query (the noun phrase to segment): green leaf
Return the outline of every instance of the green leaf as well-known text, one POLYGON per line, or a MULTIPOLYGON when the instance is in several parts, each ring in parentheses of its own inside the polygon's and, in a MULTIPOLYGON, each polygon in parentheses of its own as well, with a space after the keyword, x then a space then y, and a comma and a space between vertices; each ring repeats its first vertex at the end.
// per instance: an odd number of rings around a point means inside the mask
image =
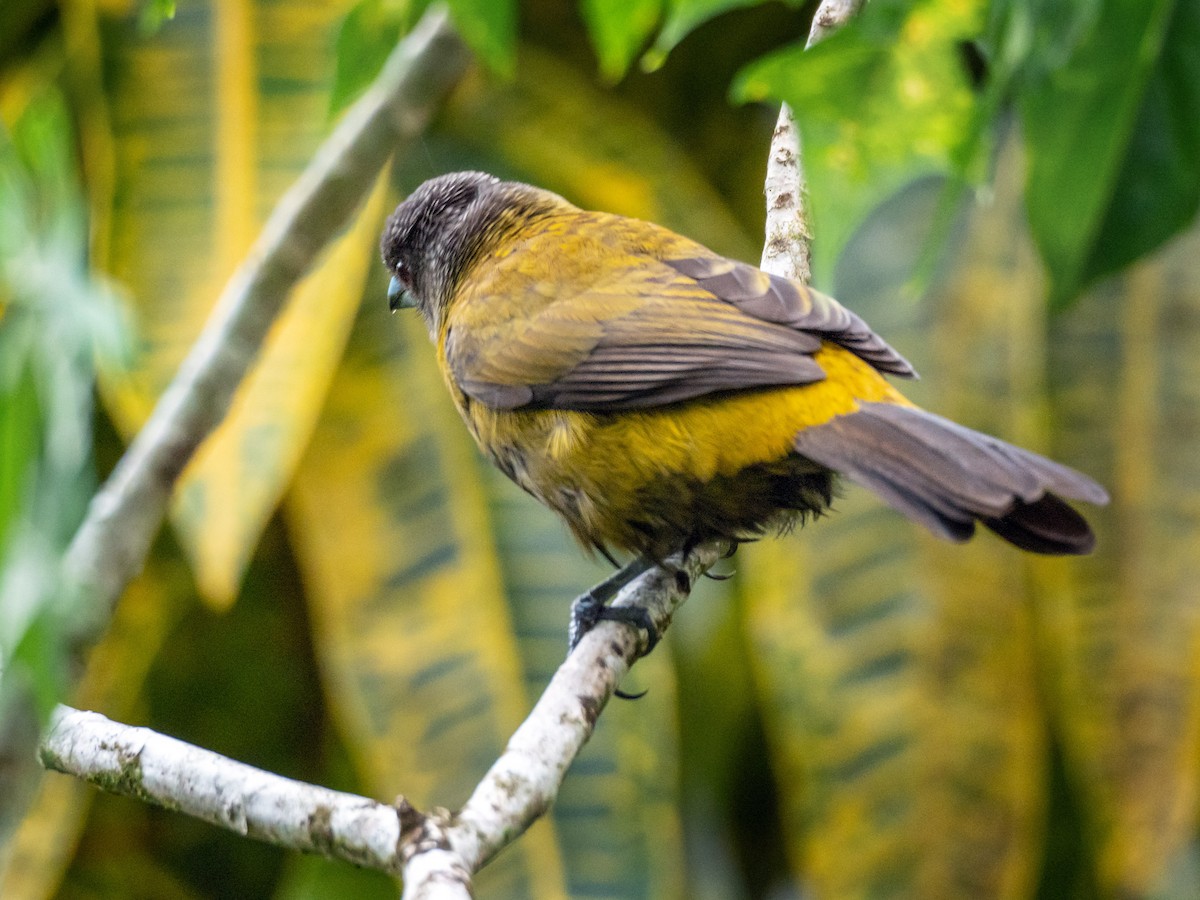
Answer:
POLYGON ((615 82, 624 75, 654 29, 661 13, 663 0, 582 0, 581 10, 599 59, 600 68, 605 78, 615 82))
POLYGON ((798 43, 748 65, 736 78, 732 94, 741 101, 770 99, 787 101, 794 110, 802 135, 814 241, 814 267, 818 281, 826 280, 841 249, 868 212, 902 186, 922 175, 957 170, 966 155, 962 148, 975 137, 976 99, 968 84, 959 49, 961 42, 977 35, 982 25, 983 3, 924 0, 910 4, 892 0, 876 0, 851 23, 808 51, 798 43))
POLYGON ((138 28, 141 33, 148 36, 156 33, 165 23, 174 19, 176 14, 176 0, 147 0, 142 5, 138 15, 138 28))
MULTIPOLYGON (((1110 208, 1121 217, 1140 207, 1139 215, 1157 215, 1143 204, 1154 201, 1168 207, 1171 221, 1186 209, 1185 202, 1155 199, 1159 189, 1195 179, 1178 176, 1177 163, 1150 166, 1163 171, 1161 180, 1140 167, 1135 152, 1181 162, 1195 140, 1195 121, 1190 122, 1175 150, 1161 134, 1145 134, 1135 140, 1137 124, 1158 127, 1195 108, 1195 84, 1181 90, 1175 99, 1168 100, 1175 80, 1195 64, 1182 59, 1185 35, 1179 35, 1181 52, 1173 53, 1160 81, 1161 90, 1150 90, 1162 53, 1175 0, 1104 3, 1086 36, 1076 46, 1067 63, 1024 91, 1020 106, 1029 156, 1029 170, 1026 189, 1030 225, 1051 278, 1050 303, 1062 308, 1088 280, 1116 267, 1101 255, 1132 232, 1117 222, 1108 223, 1110 208), (1143 114, 1143 104, 1149 100, 1151 109, 1143 114)), ((1140 236, 1117 257, 1126 261, 1152 243, 1140 236)), ((1149 235, 1161 234, 1168 222, 1161 222, 1149 235)))
POLYGON ((1018 73, 1026 79, 1043 78, 1067 63, 1077 46, 1094 26, 1102 0, 1077 0, 1071 3, 1062 3, 1057 0, 995 0, 989 6, 987 27, 980 41, 980 48, 988 60, 990 69, 989 78, 1006 86, 1018 73))
POLYGON ((1089 473, 1108 486, 1115 500, 1111 508, 1087 511, 1097 534, 1098 552, 1040 595, 1048 626, 1043 640, 1054 656, 1042 671, 1058 673, 1051 683, 1057 731, 1063 740, 1069 780, 1082 813, 1099 888, 1092 896, 1182 898, 1196 896, 1194 804, 1178 801, 1197 796, 1200 752, 1200 706, 1196 701, 1196 654, 1195 585, 1200 578, 1200 556, 1195 552, 1200 490, 1200 455, 1196 454, 1195 386, 1200 380, 1200 354, 1196 353, 1200 304, 1200 229, 1192 228, 1149 261, 1089 289, 1085 300, 1050 318, 1046 419, 1054 425, 1054 457, 1089 473))
POLYGON ((75 597, 63 586, 59 559, 79 521, 94 484, 92 449, 94 363, 98 349, 117 350, 123 339, 123 324, 110 289, 86 267, 87 228, 73 151, 74 137, 64 102, 54 90, 40 88, 26 97, 15 120, 0 127, 0 452, 0 608, 0 692, 30 689, 43 711, 59 696, 66 653, 61 641, 75 597))
POLYGON ((1117 270, 1155 248, 1191 222, 1200 206, 1200 57, 1194 50, 1200 46, 1200 3, 1179 2, 1168 27, 1162 53, 1148 81, 1137 120, 1109 206, 1085 267, 1082 280, 1086 283, 1117 270))
MULTIPOLYGON (((668 53, 693 30, 716 16, 731 10, 760 4, 763 0, 669 0, 666 19, 651 51, 646 54, 642 64, 648 69, 655 69, 662 65, 668 53)), ((799 5, 794 0, 788 5, 799 5)))
POLYGON ((517 9, 515 0, 449 0, 448 4, 453 19, 463 39, 490 69, 504 77, 511 77, 515 71, 517 35, 517 9))
POLYGON ((373 80, 397 42, 413 25, 428 3, 421 0, 359 0, 345 17, 337 37, 335 78, 330 99, 331 113, 336 113, 351 103, 373 80))
MULTIPOLYGON (((12 385, 0 383, 0 559, 2 559, 7 537, 29 492, 28 479, 36 461, 39 444, 40 416, 33 380, 28 368, 24 369, 12 385)), ((16 351, 9 339, 11 331, 0 319, 0 356, 5 356, 16 351)))

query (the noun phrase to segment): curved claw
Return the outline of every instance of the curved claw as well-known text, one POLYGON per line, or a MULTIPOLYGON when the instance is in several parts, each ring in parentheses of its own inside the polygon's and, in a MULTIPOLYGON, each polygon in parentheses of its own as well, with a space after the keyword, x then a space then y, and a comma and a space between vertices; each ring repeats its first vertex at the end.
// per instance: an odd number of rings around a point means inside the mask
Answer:
POLYGON ((635 693, 626 693, 618 688, 614 690, 614 696, 619 699, 633 701, 638 700, 646 696, 648 692, 648 689, 635 693))
MULTIPOLYGON (((573 651, 581 639, 601 620, 623 622, 645 631, 647 636, 645 648, 640 655, 644 656, 652 651, 662 637, 647 608, 637 606, 607 606, 608 601, 615 597, 621 588, 654 564, 649 558, 637 558, 600 584, 576 598, 571 607, 568 637, 568 655, 573 651)), ((618 689, 614 689, 614 696, 626 700, 636 700, 646 695, 647 691, 631 694, 618 689)), ((677 576, 681 574, 686 577, 686 572, 677 572, 677 576)))

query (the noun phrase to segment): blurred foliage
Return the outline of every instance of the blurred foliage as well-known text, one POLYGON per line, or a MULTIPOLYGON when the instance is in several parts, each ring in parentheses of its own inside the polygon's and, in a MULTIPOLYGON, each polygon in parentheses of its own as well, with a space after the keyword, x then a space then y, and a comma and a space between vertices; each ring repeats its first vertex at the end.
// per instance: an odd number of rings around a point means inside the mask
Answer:
POLYGON ((0 607, 0 703, 10 702, 15 678, 32 687, 46 712, 62 690, 66 663, 65 650, 59 639, 77 610, 59 575, 59 560, 96 485, 92 451, 92 394, 97 360, 119 363, 126 354, 125 318, 108 284, 88 270, 84 199, 79 186, 70 118, 59 92, 51 85, 36 85, 23 94, 6 95, 0 127, 0 593, 6 600, 0 607))
POLYGON ((745 67, 733 90, 739 98, 761 100, 771 96, 788 101, 795 113, 804 144, 804 167, 809 188, 815 279, 827 279, 843 246, 870 210, 905 184, 924 174, 950 171, 954 157, 964 153, 960 145, 969 137, 975 102, 958 46, 979 32, 984 3, 953 0, 878 0, 868 4, 854 22, 807 51, 798 42, 745 67), (847 97, 855 97, 853 115, 846 115, 847 97))
MULTIPOLYGON (((1164 242, 1194 218, 1200 201, 1200 60, 1195 52, 1200 35, 1200 7, 1193 3, 1164 0, 1139 4, 1102 3, 1089 27, 1077 30, 1068 16, 1049 17, 1079 36, 1061 65, 1030 79, 1020 96, 1020 108, 1031 157, 1027 194, 1030 223, 1051 277, 1051 302, 1060 307, 1073 298, 1080 286, 1121 268, 1164 242)), ((1014 10, 1001 40, 1020 41, 1032 23, 1015 21, 1022 13, 1014 10)), ((1058 35, 1055 43, 1067 43, 1066 35, 1058 35)))
MULTIPOLYGON (((726 97, 788 99, 802 125, 821 280, 915 362, 925 377, 910 394, 933 409, 1076 464, 1111 487, 1114 505, 1094 512, 1101 548, 1089 560, 1033 560, 984 535, 966 547, 942 545, 852 488, 829 517, 799 535, 744 547, 726 567, 736 578, 700 585, 660 650, 636 666, 629 689, 650 688, 646 700, 609 707, 551 813, 480 875, 483 897, 1200 897, 1200 625, 1197 621, 1200 548, 1200 288, 1200 19, 1188 1, 872 0, 852 26, 802 53, 810 6, 737 0, 527 0, 458 0, 451 13, 484 64, 462 83, 416 154, 401 161, 292 299, 227 421, 189 468, 164 534, 71 699, 294 777, 379 796, 454 807, 464 799, 561 660, 568 600, 605 573, 572 546, 559 522, 482 462, 450 407, 419 320, 386 316, 375 242, 384 209, 427 176, 470 166, 541 184, 581 204, 659 221, 735 257, 758 258, 763 160, 775 110, 727 104, 726 97)), ((50 702, 59 679, 56 643, 74 612, 57 579, 57 561, 96 482, 153 406, 275 201, 426 4, 420 0, 163 2, 12 0, 0 6, 0 649, 50 702), (126 370, 104 377, 104 417, 91 410, 96 357, 126 358, 126 370), (107 276, 124 284, 139 337, 131 346, 107 276)), ((388 878, 246 842, 209 826, 51 777, 15 842, 0 896, 26 897, 394 897, 388 878)))

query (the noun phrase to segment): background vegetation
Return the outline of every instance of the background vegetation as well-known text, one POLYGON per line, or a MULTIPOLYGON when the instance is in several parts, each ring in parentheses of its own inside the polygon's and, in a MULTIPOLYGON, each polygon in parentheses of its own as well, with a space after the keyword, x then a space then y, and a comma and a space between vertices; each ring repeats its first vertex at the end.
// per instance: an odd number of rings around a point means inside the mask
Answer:
MULTIPOLYGON (((1114 504, 1091 513, 1101 544, 1089 560, 1029 559, 985 535, 966 547, 942 545, 852 488, 831 517, 798 535, 741 549, 730 581, 701 585, 660 650, 637 666, 630 689, 650 688, 644 701, 610 706, 552 813, 480 876, 480 897, 1198 897, 1200 478, 1200 230, 1200 5, 1181 0, 873 0, 853 27, 801 56, 811 6, 734 0, 456 1, 451 10, 482 63, 461 84, 417 154, 397 164, 291 302, 231 417, 188 469, 153 559, 129 590, 72 703, 159 729, 286 775, 427 806, 461 803, 562 657, 568 600, 604 573, 572 547, 558 523, 480 461, 448 403, 419 321, 386 315, 374 245, 382 217, 400 195, 428 176, 470 166, 542 184, 583 205, 654 219, 739 258, 758 258, 767 137, 780 99, 792 102, 804 134, 819 284, 858 311, 919 367, 918 402, 1076 465, 1111 487, 1114 504)), ((61 636, 81 602, 60 584, 56 562, 97 482, 147 415, 275 200, 420 8, 403 0, 182 0, 178 2, 4 0, 0 31, 0 660, 49 706, 65 684, 61 636)), ((384 877, 279 851, 52 776, 17 838, 1 895, 16 897, 393 897, 384 877)))

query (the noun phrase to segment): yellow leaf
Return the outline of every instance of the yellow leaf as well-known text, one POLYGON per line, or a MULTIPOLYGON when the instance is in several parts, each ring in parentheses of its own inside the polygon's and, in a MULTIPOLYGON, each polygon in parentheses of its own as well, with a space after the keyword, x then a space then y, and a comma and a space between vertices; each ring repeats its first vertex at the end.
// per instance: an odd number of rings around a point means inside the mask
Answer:
MULTIPOLYGON (((129 586, 120 601, 108 632, 93 652, 72 703, 82 708, 100 710, 117 719, 128 719, 137 704, 148 672, 161 646, 185 610, 190 593, 182 566, 157 556, 129 586)), ((13 838, 10 859, 0 883, 0 896, 36 900, 55 896, 84 828, 95 788, 80 779, 52 773, 42 779, 37 797, 13 838)))
POLYGON ((1068 760, 1093 837, 1100 886, 1111 895, 1189 896, 1195 889, 1195 847, 1200 749, 1200 621, 1194 588, 1200 580, 1200 469, 1196 452, 1197 315, 1200 299, 1196 286, 1200 231, 1193 229, 1152 259, 1096 286, 1053 322, 1055 411, 1070 410, 1059 430, 1059 444, 1111 486, 1115 502, 1099 516, 1098 553, 1055 598, 1055 683, 1068 760))
MULTIPOLYGON (((744 573, 753 653, 795 870, 822 897, 870 897, 884 891, 929 898, 973 896, 1029 897, 1038 876, 1046 801, 1048 746, 1036 661, 1035 622, 1027 595, 1027 558, 987 534, 962 547, 937 541, 854 486, 847 486, 830 516, 807 527, 798 539, 754 546, 744 573)), ((1045 443, 1026 410, 1037 408, 1041 388, 1044 335, 1040 294, 1008 268, 1011 255, 997 247, 1012 204, 976 220, 956 274, 915 305, 878 292, 841 297, 912 358, 924 378, 916 395, 934 411, 1026 444, 1045 443)), ((895 233, 926 217, 912 191, 859 237, 863 250, 897 241, 895 233)), ((898 279, 871 274, 862 283, 894 284, 898 279)))
MULTIPOLYGON (((111 69, 118 73, 112 98, 116 164, 116 200, 113 208, 110 270, 132 290, 143 348, 133 371, 104 385, 107 407, 126 436, 139 429, 207 317, 220 288, 244 256, 271 206, 304 166, 324 132, 334 67, 329 49, 345 3, 310 5, 221 0, 209 6, 181 8, 175 20, 151 37, 136 37, 130 24, 109 49, 111 69)), ((315 420, 350 327, 382 214, 383 190, 379 188, 353 224, 294 294, 225 422, 202 448, 181 480, 172 514, 204 598, 220 607, 232 601, 253 548, 292 473, 315 420)))
POLYGON ((267 338, 262 357, 239 391, 224 422, 202 446, 181 477, 172 512, 183 542, 192 558, 200 594, 218 606, 232 601, 254 547, 302 454, 344 348, 369 265, 375 262, 374 244, 385 212, 386 176, 382 176, 348 232, 336 242, 316 268, 295 290, 288 306, 267 338))
MULTIPOLYGON (((472 454, 444 388, 422 324, 415 316, 391 320, 383 313, 382 287, 378 303, 366 305, 285 507, 316 622, 315 637, 332 704, 365 779, 384 797, 400 791, 419 807, 462 805, 527 711, 523 679, 491 538, 486 501, 472 454)), ((562 867, 553 831, 543 822, 485 870, 482 883, 507 886, 502 896, 558 897, 564 894, 562 867)))

